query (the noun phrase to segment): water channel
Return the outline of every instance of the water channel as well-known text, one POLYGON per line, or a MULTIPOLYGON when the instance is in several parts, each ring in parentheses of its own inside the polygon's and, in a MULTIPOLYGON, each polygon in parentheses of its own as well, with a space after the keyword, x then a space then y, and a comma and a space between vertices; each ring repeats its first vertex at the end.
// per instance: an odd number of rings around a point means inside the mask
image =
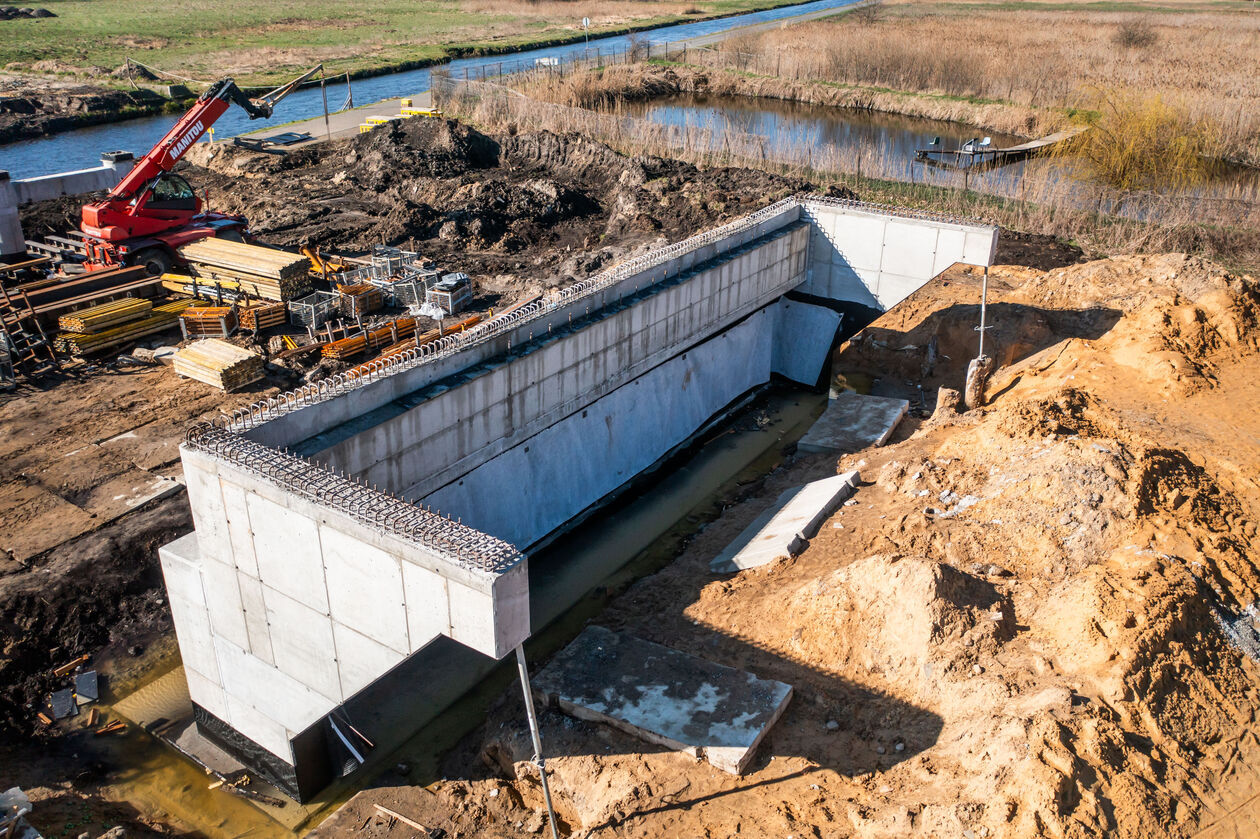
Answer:
MULTIPOLYGON (((668 26, 634 35, 590 39, 589 43, 577 43, 492 56, 459 59, 444 65, 457 77, 506 73, 533 67, 537 59, 555 59, 560 62, 625 51, 632 37, 654 44, 675 43, 714 36, 738 28, 844 8, 857 0, 816 0, 806 3, 718 19, 668 26)), ((140 156, 152 147, 176 121, 176 115, 162 115, 91 127, 0 146, 0 167, 16 179, 97 166, 101 152, 124 149, 140 156)), ((430 85, 430 69, 424 68, 352 81, 353 100, 359 105, 427 91, 430 85)), ((282 102, 273 121, 277 123, 311 118, 323 114, 323 96, 318 85, 297 91, 282 102)), ((261 127, 235 106, 218 119, 215 129, 217 139, 229 138, 261 127)), ((330 109, 338 109, 348 96, 345 81, 328 84, 327 95, 330 109)))

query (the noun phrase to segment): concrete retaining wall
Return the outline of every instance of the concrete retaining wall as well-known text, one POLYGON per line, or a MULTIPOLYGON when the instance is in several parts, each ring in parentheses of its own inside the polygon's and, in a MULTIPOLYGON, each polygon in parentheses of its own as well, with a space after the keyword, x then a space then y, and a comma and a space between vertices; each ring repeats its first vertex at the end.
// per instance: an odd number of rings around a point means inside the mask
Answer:
POLYGON ((338 511, 311 502, 186 446, 181 455, 197 532, 161 549, 161 561, 192 698, 196 703, 287 763, 293 763, 292 739, 405 658, 443 634, 490 657, 501 658, 529 635, 527 566, 522 562, 501 572, 478 571, 371 528, 338 511))
POLYGON ((885 312, 956 262, 985 267, 992 263, 999 229, 987 225, 902 216, 844 204, 805 200, 802 205, 803 216, 812 226, 808 280, 798 290, 818 297, 855 303, 885 312))
POLYGON ((800 219, 800 206, 789 203, 770 216, 726 238, 683 248, 678 255, 631 275, 569 305, 562 305, 509 331, 470 345, 456 354, 428 361, 365 384, 355 390, 353 399, 336 398, 318 402, 272 419, 245 432, 247 438, 271 447, 293 447, 347 423, 359 421, 371 412, 380 409, 392 410, 390 404, 471 367, 508 354, 511 350, 587 315, 607 309, 663 280, 740 249, 755 241, 795 223, 800 219))
MULTIPOLYGON (((508 450, 521 444, 774 300, 803 279, 808 229, 802 226, 781 231, 759 246, 740 249, 722 261, 657 290, 588 324, 578 323, 518 349, 509 358, 466 371, 455 382, 443 382, 309 441, 297 448, 301 454, 416 501, 508 450)), ((677 436, 649 441, 647 466, 735 396, 769 377, 771 361, 768 342, 765 359, 755 364, 766 372, 724 400, 698 406, 704 412, 691 427, 679 427, 677 436)), ((441 510, 473 520, 473 511, 464 506, 438 506, 441 510)), ((663 380, 650 398, 667 399, 662 390, 675 389, 682 378, 673 383, 663 380)), ((490 533, 521 547, 531 545, 492 529, 490 533)), ((732 372, 724 368, 701 372, 706 379, 732 372)), ((529 529, 508 528, 518 534, 529 529)))
POLYGON ((18 180, 9 180, 7 172, 0 172, 0 258, 26 252, 26 245, 19 218, 18 207, 34 202, 95 191, 112 189, 133 167, 134 161, 129 153, 114 152, 103 158, 101 167, 18 180))
POLYGON ((774 319, 773 310, 763 309, 729 330, 656 367, 585 408, 553 424, 524 443, 511 448, 426 496, 422 502, 444 510, 458 511, 466 524, 519 546, 532 545, 644 471, 729 403, 770 378, 774 319))
POLYGON ((839 202, 812 199, 782 203, 730 227, 671 246, 656 258, 624 267, 530 314, 458 339, 437 354, 406 360, 382 372, 270 401, 232 427, 204 432, 181 450, 197 534, 162 548, 162 563, 193 700, 205 711, 289 765, 307 760, 322 718, 399 664, 444 636, 497 659, 529 635, 528 585, 525 561, 508 544, 531 545, 646 469, 741 394, 777 373, 807 384, 817 380, 840 318, 833 311, 782 297, 795 288, 823 298, 888 308, 955 261, 988 265, 996 238, 995 229, 937 219, 908 218, 839 202), (468 522, 457 541, 427 540, 434 517, 405 502, 421 500, 468 522), (444 553, 435 545, 480 545, 495 564, 469 563, 467 553, 444 553), (303 456, 401 496, 393 499, 304 461, 303 456))

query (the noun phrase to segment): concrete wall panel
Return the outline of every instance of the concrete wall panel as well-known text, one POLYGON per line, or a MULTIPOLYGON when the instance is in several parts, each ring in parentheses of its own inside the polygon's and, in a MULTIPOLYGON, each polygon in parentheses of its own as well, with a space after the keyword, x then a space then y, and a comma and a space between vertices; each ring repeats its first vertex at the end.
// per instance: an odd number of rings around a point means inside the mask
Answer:
POLYGON ((246 734, 256 743, 292 765, 293 757, 290 741, 292 734, 287 728, 259 711, 251 705, 236 698, 231 694, 226 694, 227 715, 224 719, 238 731, 246 734))
POLYGON ((229 714, 226 695, 221 686, 215 681, 208 679, 195 670, 185 666, 184 673, 186 679, 191 700, 222 720, 228 720, 229 714))
POLYGON ((274 664, 268 623, 262 585, 260 581, 238 571, 238 589, 240 593, 249 644, 244 648, 267 664, 274 664))
POLYGON ((868 209, 807 201, 803 213, 812 223, 808 276, 799 290, 820 297, 887 310, 955 262, 984 266, 991 264, 998 230, 990 226, 931 219, 903 218, 868 209))
POLYGON ((335 623, 333 627, 337 652, 342 694, 348 699, 381 677, 405 658, 404 654, 383 645, 339 623, 335 623))
POLYGON ((335 529, 325 526, 320 529, 331 614, 334 620, 400 653, 408 652, 408 634, 402 574, 399 560, 380 549, 366 545, 335 529))
POLYGON ((253 534, 259 577, 264 584, 322 613, 328 613, 327 592, 317 525, 311 519, 259 495, 250 493, 247 503, 253 534))
POLYGON ((451 636, 451 624, 446 579, 437 573, 410 563, 404 563, 402 567, 410 643, 412 649, 419 649, 441 634, 451 636))
POLYGON ((255 554, 252 529, 249 520, 246 495, 241 488, 231 484, 220 482, 227 527, 233 560, 237 568, 251 576, 258 577, 258 570, 255 554))
POLYGON ((811 388, 820 378, 842 317, 830 309, 782 298, 774 307, 774 338, 771 365, 771 371, 811 388))
POLYGON ((249 648, 249 640, 238 580, 238 572, 233 566, 211 560, 202 563, 201 568, 205 589, 215 594, 207 599, 208 614, 213 632, 244 648, 249 648))
POLYGON ((331 619, 328 615, 317 611, 264 585, 264 598, 275 666, 281 671, 337 704, 342 698, 331 619))
MULTIPOLYGON (((291 736, 305 729, 325 715, 330 708, 327 698, 295 679, 223 639, 215 639, 214 645, 224 688, 228 696, 248 705, 274 723, 287 729, 291 736)), ((234 719, 228 719, 241 732, 262 745, 267 746, 255 733, 238 725, 234 719)), ((279 756, 291 762, 292 758, 274 749, 270 749, 279 756)))

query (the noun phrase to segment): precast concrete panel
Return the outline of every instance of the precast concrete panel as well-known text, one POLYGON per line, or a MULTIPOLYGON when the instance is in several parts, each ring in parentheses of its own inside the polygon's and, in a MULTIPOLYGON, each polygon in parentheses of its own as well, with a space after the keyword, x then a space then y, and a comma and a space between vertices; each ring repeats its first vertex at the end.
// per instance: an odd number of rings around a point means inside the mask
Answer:
POLYGON ((885 224, 883 258, 880 268, 882 274, 932 278, 933 270, 938 232, 937 226, 927 226, 912 222, 889 220, 885 224))
POLYGON ((198 468, 185 468, 184 476, 198 542, 203 556, 211 556, 222 562, 232 563, 232 550, 226 524, 226 516, 222 494, 216 472, 198 468))
POLYGON ((222 720, 227 720, 229 716, 226 694, 218 682, 208 679, 195 670, 185 665, 183 669, 191 700, 195 703, 222 720))
POLYGON ((240 700, 229 693, 226 697, 227 713, 225 720, 235 729, 290 765, 294 764, 294 759, 290 741, 292 734, 285 726, 277 722, 247 703, 240 700))
POLYGON ((253 535, 249 520, 246 495, 243 489, 234 485, 220 481, 223 502, 233 561, 238 569, 251 576, 258 577, 258 570, 254 548, 253 535))
POLYGON ((266 585, 324 614, 328 612, 327 591, 317 525, 309 518, 252 492, 248 497, 247 504, 254 534, 254 543, 260 580, 266 585))
POLYGON ((400 653, 408 653, 409 647, 402 573, 399 559, 378 548, 367 545, 325 524, 320 530, 331 615, 335 622, 346 626, 400 653))
POLYGON ((451 636, 451 622, 446 577, 413 564, 404 562, 402 567, 404 591, 411 649, 420 649, 439 635, 451 636))
POLYGON ((774 307, 774 336, 771 371, 808 387, 813 387, 820 377, 842 318, 832 310, 819 306, 782 299, 774 307))
POLYGON ((181 657, 186 667, 196 670, 208 679, 214 681, 219 680, 221 676, 213 643, 213 635, 208 612, 205 606, 193 603, 181 597, 171 596, 168 600, 172 615, 172 619, 181 653, 181 657))
POLYGON ((281 671, 335 703, 342 701, 331 618, 265 585, 263 593, 275 666, 281 671))
POLYGON ((245 648, 252 654, 268 664, 274 664, 262 585, 259 580, 242 572, 238 572, 238 587, 240 592, 249 643, 245 648))
POLYGON ((206 559, 201 564, 201 571, 204 587, 207 593, 207 605, 212 632, 246 648, 250 645, 241 595, 238 582, 238 572, 235 567, 213 559, 206 559))
MULTIPOLYGON (((215 638, 214 645, 223 685, 227 695, 250 706, 275 724, 284 727, 292 735, 304 730, 332 710, 328 698, 277 668, 264 662, 223 639, 215 638)), ((230 719, 234 726, 244 734, 262 745, 266 745, 250 731, 242 728, 230 719)), ((291 763, 292 757, 276 750, 271 751, 291 763)))
POLYGON ((348 699, 384 675, 405 658, 404 654, 383 645, 339 623, 334 623, 333 628, 338 658, 337 663, 340 676, 342 693, 348 699))

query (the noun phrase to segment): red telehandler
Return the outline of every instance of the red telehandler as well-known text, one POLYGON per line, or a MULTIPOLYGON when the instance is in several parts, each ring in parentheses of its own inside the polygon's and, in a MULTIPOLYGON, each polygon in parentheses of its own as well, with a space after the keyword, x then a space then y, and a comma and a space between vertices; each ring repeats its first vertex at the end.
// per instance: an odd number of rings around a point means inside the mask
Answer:
POLYGON ((82 207, 81 229, 88 256, 83 268, 89 271, 122 265, 142 265, 152 275, 164 273, 176 265, 178 247, 209 236, 241 240, 249 224, 243 216, 202 211, 202 201, 184 178, 172 172, 175 165, 235 101, 253 119, 270 117, 276 104, 322 68, 321 64, 302 76, 257 99, 249 99, 229 77, 215 83, 200 96, 195 104, 102 200, 82 207))

